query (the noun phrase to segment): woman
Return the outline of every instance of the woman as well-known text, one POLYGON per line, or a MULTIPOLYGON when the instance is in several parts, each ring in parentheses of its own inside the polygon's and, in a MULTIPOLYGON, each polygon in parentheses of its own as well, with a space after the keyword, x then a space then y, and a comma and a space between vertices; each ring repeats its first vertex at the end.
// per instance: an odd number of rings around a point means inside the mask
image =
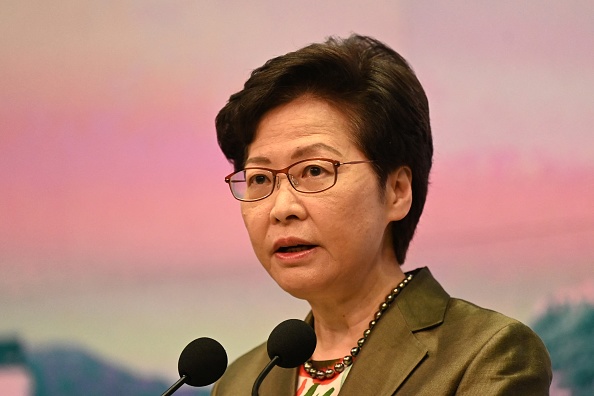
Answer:
MULTIPOLYGON (((313 326, 318 340, 313 357, 298 369, 274 368, 262 384, 259 395, 440 395, 547 394, 551 379, 550 359, 543 343, 529 328, 514 320, 458 299, 450 298, 426 267, 406 273, 401 268, 425 202, 433 152, 427 99, 421 85, 404 59, 385 45, 369 37, 353 36, 345 40, 331 39, 273 59, 254 71, 241 91, 233 95, 215 119, 219 145, 236 170, 226 178, 234 197, 241 201, 241 212, 256 255, 270 276, 288 293, 309 303, 312 311, 305 320, 313 326)), ((213 389, 213 395, 249 395, 255 379, 269 360, 264 344, 236 360, 213 389)))

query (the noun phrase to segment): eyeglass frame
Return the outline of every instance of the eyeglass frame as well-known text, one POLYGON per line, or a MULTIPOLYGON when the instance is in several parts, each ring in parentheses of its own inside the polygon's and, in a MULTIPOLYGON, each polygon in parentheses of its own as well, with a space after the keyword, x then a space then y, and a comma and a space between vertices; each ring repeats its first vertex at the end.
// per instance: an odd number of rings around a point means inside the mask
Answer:
POLYGON ((345 165, 365 163, 373 163, 375 160, 361 160, 342 162, 332 159, 315 157, 317 158, 309 158, 298 161, 284 168, 278 170, 264 167, 249 167, 233 172, 225 177, 224 181, 228 184, 233 197, 242 202, 254 202, 262 200, 272 195, 274 192, 276 183, 276 188, 280 188, 280 180, 278 177, 279 174, 284 174, 295 191, 306 194, 314 194, 322 192, 331 188, 336 184, 338 176, 338 169, 341 165, 345 165), (298 164, 309 161, 325 161, 331 163, 334 168, 334 179, 331 185, 319 191, 302 191, 298 190, 293 181, 294 176, 288 173, 289 169, 298 164), (238 173, 253 169, 265 170, 271 172, 274 180, 275 180, 269 193, 262 197, 255 199, 243 199, 238 197, 234 194, 231 182, 231 177, 238 173))

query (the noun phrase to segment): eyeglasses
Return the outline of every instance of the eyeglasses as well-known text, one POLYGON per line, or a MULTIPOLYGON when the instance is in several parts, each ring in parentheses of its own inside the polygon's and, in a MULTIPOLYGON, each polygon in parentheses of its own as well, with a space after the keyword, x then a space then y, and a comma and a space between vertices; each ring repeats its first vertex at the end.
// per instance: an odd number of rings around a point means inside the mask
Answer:
POLYGON ((337 180, 337 167, 344 165, 370 163, 374 161, 366 160, 344 162, 323 158, 314 158, 299 161, 283 169, 278 170, 260 167, 249 167, 229 175, 225 177, 225 182, 229 184, 231 192, 236 199, 246 202, 251 202, 261 200, 271 195, 276 185, 280 189, 280 179, 277 174, 285 174, 291 185, 297 191, 303 193, 318 193, 329 189, 335 185, 337 180))

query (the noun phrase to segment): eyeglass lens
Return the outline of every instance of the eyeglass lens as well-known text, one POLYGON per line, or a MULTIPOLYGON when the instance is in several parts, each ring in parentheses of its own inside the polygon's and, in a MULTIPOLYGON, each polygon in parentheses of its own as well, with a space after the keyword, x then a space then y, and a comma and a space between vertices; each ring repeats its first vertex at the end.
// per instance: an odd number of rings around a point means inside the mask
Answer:
MULTIPOLYGON (((336 171, 332 160, 308 160, 297 163, 288 168, 286 173, 293 188, 300 192, 309 193, 320 192, 333 186, 335 182, 336 171)), ((233 195, 239 199, 248 200, 256 200, 267 196, 273 192, 277 175, 272 171, 260 168, 248 168, 232 175, 230 179, 230 184, 233 195)))

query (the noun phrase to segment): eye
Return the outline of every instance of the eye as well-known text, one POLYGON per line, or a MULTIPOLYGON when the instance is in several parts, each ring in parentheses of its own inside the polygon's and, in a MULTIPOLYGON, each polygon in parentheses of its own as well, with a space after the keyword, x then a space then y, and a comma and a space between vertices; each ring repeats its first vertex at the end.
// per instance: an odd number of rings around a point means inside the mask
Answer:
POLYGON ((271 181, 269 176, 265 174, 259 173, 260 174, 255 174, 251 175, 248 179, 248 185, 265 185, 270 183, 271 181))
POLYGON ((319 166, 315 165, 310 165, 312 166, 307 166, 304 170, 304 177, 305 177, 309 176, 314 177, 322 175, 324 173, 324 169, 319 166))
POLYGON ((321 178, 333 175, 333 169, 330 163, 326 164, 324 163, 319 162, 313 163, 306 164, 303 168, 300 173, 300 178, 321 178))

